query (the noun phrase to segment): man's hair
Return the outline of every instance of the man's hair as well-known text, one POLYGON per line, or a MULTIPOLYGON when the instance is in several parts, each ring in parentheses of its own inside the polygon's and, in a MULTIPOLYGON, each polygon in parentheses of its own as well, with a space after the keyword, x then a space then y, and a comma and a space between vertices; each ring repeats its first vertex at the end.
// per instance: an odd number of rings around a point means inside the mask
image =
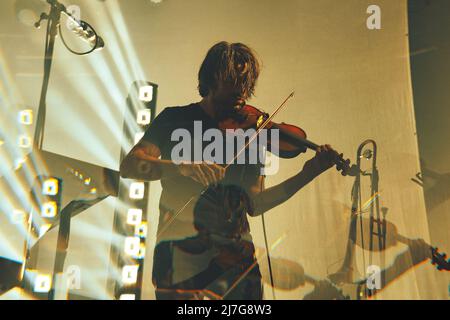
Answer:
POLYGON ((253 95, 256 83, 260 70, 260 64, 254 51, 247 46, 241 43, 230 43, 223 41, 214 45, 208 52, 200 68, 198 75, 199 84, 198 89, 201 96, 204 97, 208 95, 211 89, 215 89, 219 82, 230 84, 242 92, 243 92, 247 99, 253 95))

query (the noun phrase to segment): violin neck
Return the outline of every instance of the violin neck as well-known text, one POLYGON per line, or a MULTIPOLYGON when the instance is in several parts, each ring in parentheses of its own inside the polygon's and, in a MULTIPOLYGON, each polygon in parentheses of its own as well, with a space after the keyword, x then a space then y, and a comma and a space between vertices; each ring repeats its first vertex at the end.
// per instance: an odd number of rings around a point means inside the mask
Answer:
POLYGON ((298 146, 303 146, 310 149, 314 151, 316 151, 318 147, 318 145, 306 139, 300 137, 288 131, 281 131, 280 129, 280 135, 283 135, 283 138, 286 138, 290 143, 300 145, 298 146))

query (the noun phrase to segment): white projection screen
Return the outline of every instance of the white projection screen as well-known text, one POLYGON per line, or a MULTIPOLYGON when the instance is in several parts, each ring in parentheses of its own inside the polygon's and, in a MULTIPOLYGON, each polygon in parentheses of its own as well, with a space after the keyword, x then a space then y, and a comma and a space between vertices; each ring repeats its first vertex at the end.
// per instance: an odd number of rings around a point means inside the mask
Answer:
MULTIPOLYGON (((292 91, 296 93, 274 120, 301 126, 307 133, 309 139, 319 144, 330 144, 355 163, 357 148, 364 140, 371 139, 377 143, 377 165, 379 172, 379 192, 371 202, 369 180, 364 178, 361 185, 363 203, 367 208, 376 200, 389 222, 386 251, 372 251, 350 243, 354 258, 352 277, 355 281, 368 275, 369 264, 391 269, 386 276, 393 281, 373 299, 446 299, 449 276, 427 262, 414 265, 414 254, 409 254, 408 239, 417 245, 417 238, 431 243, 422 187, 413 181, 420 168, 409 60, 407 0, 401 0, 313 0, 164 0, 159 3, 140 0, 127 1, 109 0, 104 2, 72 1, 82 8, 85 20, 91 19, 106 42, 106 49, 94 55, 80 58, 71 55, 58 44, 54 76, 50 89, 44 149, 118 170, 122 116, 128 88, 134 80, 143 79, 159 84, 157 111, 161 112, 165 107, 183 105, 200 100, 197 90, 198 69, 208 49, 219 41, 242 42, 254 49, 263 63, 256 90, 256 96, 248 103, 271 113, 292 91), (380 8, 381 29, 368 29, 369 7, 375 4, 380 8), (76 137, 74 130, 82 131, 83 138, 76 137), (68 63, 74 67, 68 71, 63 65, 68 63), (108 110, 102 118, 97 114, 102 110, 108 110)), ((286 202, 264 215, 273 278, 270 277, 261 217, 250 218, 251 229, 263 275, 265 299, 302 299, 315 288, 311 283, 301 284, 294 271, 300 269, 318 281, 338 271, 347 252, 351 215, 353 177, 345 177, 333 169, 324 173, 286 202)), ((92 298, 108 299, 113 295, 106 281, 114 206, 118 203, 110 199, 72 218, 72 233, 67 261, 81 266, 88 279, 80 294, 92 298), (87 226, 96 234, 87 236, 87 226)), ((152 182, 148 212, 149 234, 147 239, 142 299, 156 299, 152 282, 152 259, 159 213, 158 204, 161 188, 159 182, 152 182)), ((266 187, 273 186, 296 174, 315 153, 309 152, 293 159, 281 159, 278 173, 266 177, 266 187)), ((23 94, 25 103, 36 105, 41 78, 37 77, 13 83, 21 93, 33 88, 34 95, 23 94)), ((56 230, 41 245, 40 263, 53 255, 56 230)), ((30 30, 33 52, 40 56, 43 34, 30 30)), ((362 170, 371 170, 371 161, 362 158, 362 170)), ((356 243, 361 242, 361 229, 358 221, 356 243)), ((34 60, 32 64, 40 68, 41 60, 34 60)), ((367 237, 369 230, 363 227, 363 237, 367 237)), ((354 288, 344 288, 349 293, 355 293, 354 288)), ((368 210, 360 215, 368 217, 368 210)))

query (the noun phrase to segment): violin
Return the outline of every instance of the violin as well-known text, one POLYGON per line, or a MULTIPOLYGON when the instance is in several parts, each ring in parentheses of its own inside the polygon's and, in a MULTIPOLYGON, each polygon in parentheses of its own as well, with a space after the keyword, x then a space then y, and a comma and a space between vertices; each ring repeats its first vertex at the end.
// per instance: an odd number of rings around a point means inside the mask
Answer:
MULTIPOLYGON (((272 134, 267 136, 267 148, 269 152, 275 151, 274 154, 281 158, 288 159, 296 157, 310 149, 316 151, 319 147, 319 145, 306 139, 308 134, 300 127, 282 122, 278 123, 271 120, 279 110, 282 104, 271 116, 255 107, 250 105, 244 105, 236 108, 228 114, 228 117, 219 123, 219 128, 223 130, 230 129, 241 129, 245 130, 250 129, 255 129, 258 135, 260 130, 265 129, 271 130, 274 129, 279 130, 279 141, 271 141, 272 134), (274 143, 278 143, 278 148, 271 150, 274 143)), ((339 171, 342 170, 342 175, 355 175, 354 166, 350 167, 350 160, 344 160, 341 155, 336 155, 334 161, 339 171)))

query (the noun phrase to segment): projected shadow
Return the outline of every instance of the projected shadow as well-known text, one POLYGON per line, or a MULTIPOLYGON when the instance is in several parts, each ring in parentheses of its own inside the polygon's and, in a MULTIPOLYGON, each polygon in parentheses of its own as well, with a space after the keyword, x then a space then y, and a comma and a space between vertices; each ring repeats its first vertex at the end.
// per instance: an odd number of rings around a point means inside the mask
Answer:
MULTIPOLYGON (((344 262, 336 273, 329 274, 328 278, 335 284, 342 287, 348 287, 353 285, 356 288, 349 290, 354 293, 350 295, 358 299, 371 297, 382 290, 388 285, 407 271, 425 261, 429 259, 434 266, 435 264, 438 271, 446 271, 450 270, 450 265, 449 261, 444 253, 439 253, 438 249, 425 242, 423 239, 410 239, 398 233, 397 227, 392 223, 386 220, 382 221, 385 238, 384 247, 374 245, 371 251, 381 253, 387 249, 401 243, 407 245, 407 250, 396 257, 391 265, 380 272, 381 288, 377 290, 370 290, 366 287, 367 277, 362 277, 354 274, 356 269, 354 266, 355 258, 355 251, 356 247, 367 249, 367 244, 371 236, 369 231, 371 222, 369 218, 359 217, 355 215, 352 218, 349 234, 349 244, 347 247, 344 262), (355 282, 354 278, 363 278, 355 282), (361 233, 358 227, 365 231, 361 233), (355 222, 359 219, 360 223, 355 222)), ((386 207, 381 210, 387 210, 386 207)))

